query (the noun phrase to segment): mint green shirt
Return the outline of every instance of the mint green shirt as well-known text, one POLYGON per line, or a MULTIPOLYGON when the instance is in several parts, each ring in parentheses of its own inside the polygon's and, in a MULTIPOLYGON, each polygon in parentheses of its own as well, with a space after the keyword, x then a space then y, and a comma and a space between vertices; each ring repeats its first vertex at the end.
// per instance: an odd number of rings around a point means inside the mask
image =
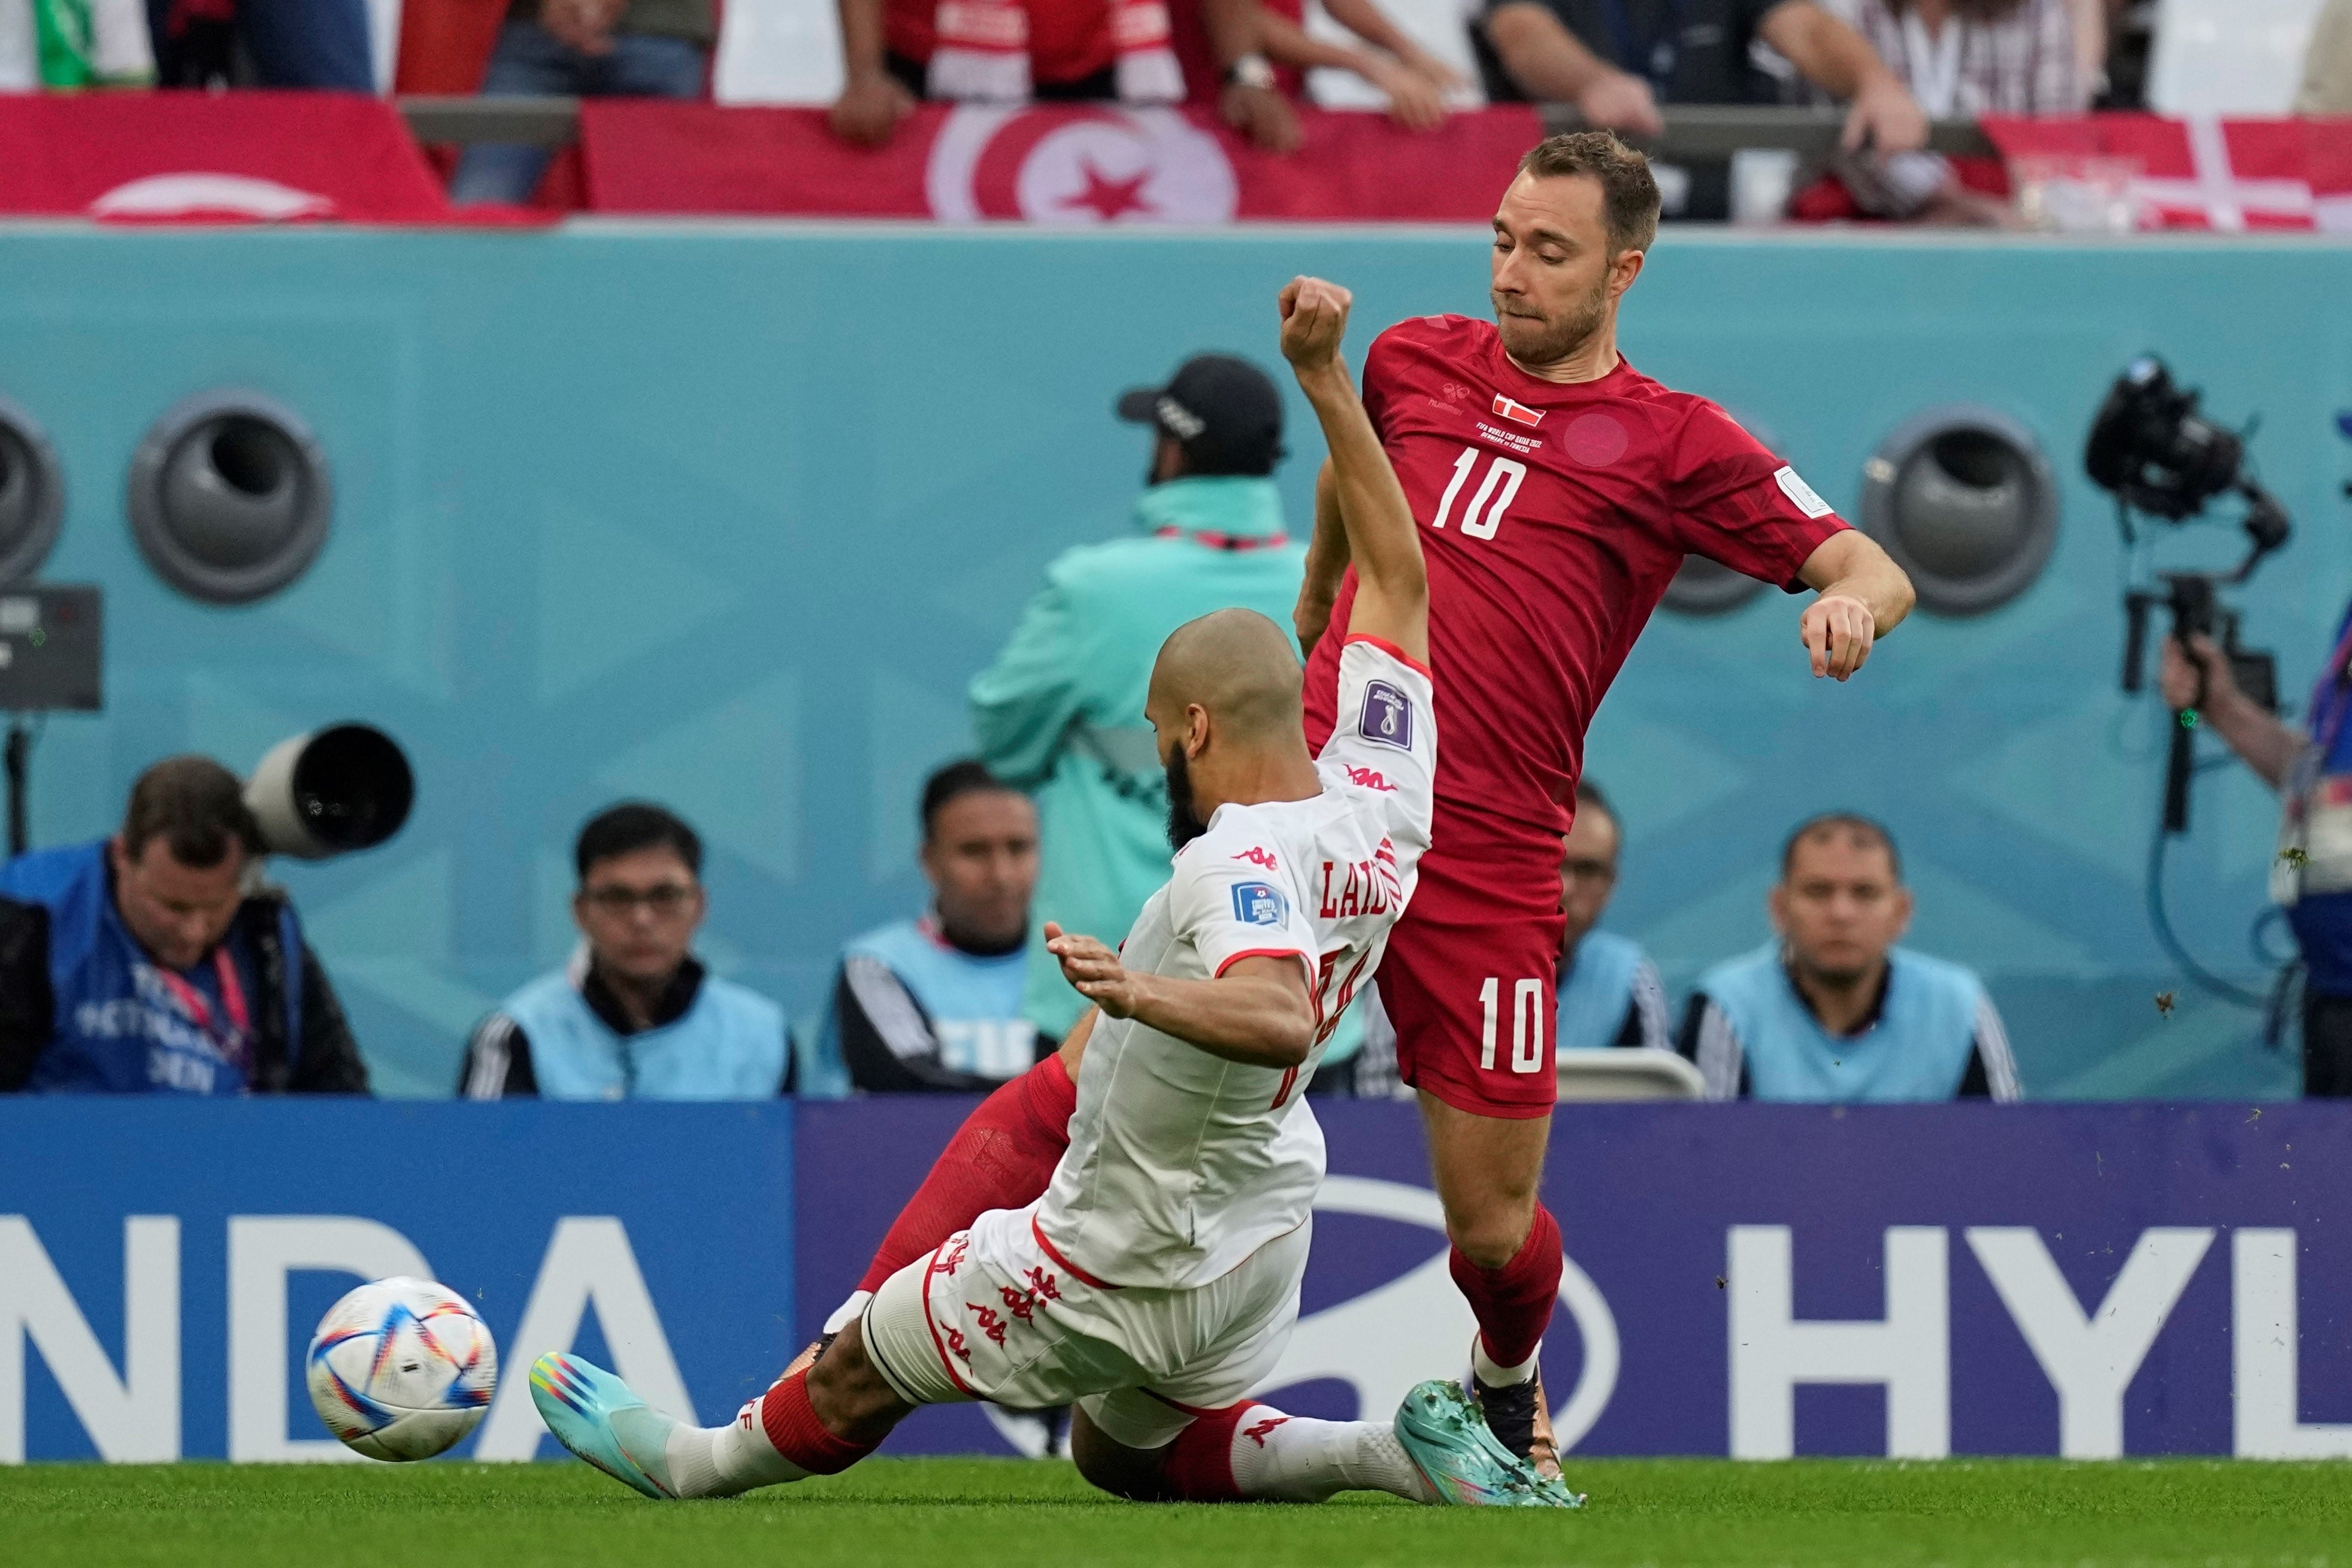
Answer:
POLYGON ((997 776, 1033 794, 1039 810, 1044 850, 1024 1000, 1024 1015, 1052 1036, 1065 1035, 1085 1008, 1034 932, 1047 919, 1117 947, 1146 900, 1171 875, 1165 782, 1144 710, 1150 674, 1161 644, 1180 625, 1223 607, 1251 607, 1287 628, 1303 576, 1304 544, 1286 541, 1276 488, 1270 479, 1182 478, 1149 488, 1139 502, 1136 520, 1147 536, 1076 547, 1055 560, 1003 653, 969 688, 979 755, 997 776), (1249 541, 1234 549, 1217 541, 1249 541))

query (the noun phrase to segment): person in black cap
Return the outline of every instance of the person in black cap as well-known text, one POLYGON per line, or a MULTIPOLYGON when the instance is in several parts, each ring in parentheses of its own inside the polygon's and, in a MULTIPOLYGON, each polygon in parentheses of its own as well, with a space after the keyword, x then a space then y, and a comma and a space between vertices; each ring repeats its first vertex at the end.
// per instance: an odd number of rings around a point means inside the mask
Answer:
MULTIPOLYGON (((1145 479, 1154 487, 1185 477, 1268 478, 1281 456, 1282 403, 1274 383, 1254 364, 1236 356, 1200 354, 1183 363, 1165 386, 1131 389, 1118 400, 1115 412, 1127 422, 1151 426, 1160 433, 1145 479)), ((1273 516, 1279 533, 1278 510, 1273 516)))
POLYGON ((1161 643, 1180 625, 1221 607, 1254 607, 1286 626, 1303 575, 1304 544, 1290 542, 1272 474, 1282 455, 1283 403, 1273 381, 1246 359, 1206 353, 1187 361, 1164 385, 1129 390, 1114 405, 1120 419, 1150 426, 1157 436, 1135 516, 1139 536, 1078 547, 1057 558, 1001 656, 971 687, 978 755, 995 777, 1032 794, 1038 806, 1044 865, 1031 908, 1033 935, 1023 1012, 1034 1025, 1058 1039, 1076 1020, 1080 1003, 1035 931, 1046 919, 1076 931, 1125 930, 1169 871, 1167 787, 1143 708, 1150 673, 1161 643))

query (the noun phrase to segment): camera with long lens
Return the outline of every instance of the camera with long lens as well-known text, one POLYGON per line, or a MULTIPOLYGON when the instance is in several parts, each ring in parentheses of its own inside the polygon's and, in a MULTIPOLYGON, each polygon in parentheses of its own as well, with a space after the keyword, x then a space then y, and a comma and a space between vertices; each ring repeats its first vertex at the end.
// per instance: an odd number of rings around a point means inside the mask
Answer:
MULTIPOLYGON (((2228 658, 2236 685, 2267 711, 2277 711, 2275 662, 2271 653, 2245 648, 2240 643, 2240 613, 2224 600, 2221 590, 2244 582, 2263 558, 2287 542, 2292 525, 2284 508, 2247 472, 2244 438, 2202 416, 2197 389, 2178 387, 2161 360, 2144 355, 2133 361, 2111 386, 2093 422, 2084 459, 2089 478, 2116 499, 2118 523, 2126 547, 2137 545, 2136 513, 2173 524, 2186 523, 2226 494, 2242 499, 2248 552, 2231 572, 2168 572, 2126 592, 2126 637, 2121 684, 2126 694, 2142 690, 2149 613, 2160 605, 2170 614, 2170 634, 2184 648, 2194 636, 2210 638, 2228 658)), ((2166 834, 2183 834, 2188 828, 2189 786, 2194 773, 2193 719, 2176 712, 2168 765, 2164 826, 2166 834)), ((2202 670, 2194 708, 2202 707, 2202 670)))

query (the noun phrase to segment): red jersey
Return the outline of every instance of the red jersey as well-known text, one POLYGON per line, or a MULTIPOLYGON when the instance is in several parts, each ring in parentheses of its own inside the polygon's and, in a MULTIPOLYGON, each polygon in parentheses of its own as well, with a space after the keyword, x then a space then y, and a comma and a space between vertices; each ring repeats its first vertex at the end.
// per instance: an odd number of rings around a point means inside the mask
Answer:
MULTIPOLYGON (((1795 474, 1708 399, 1670 390, 1622 363, 1598 381, 1563 385, 1531 377, 1510 363, 1491 322, 1450 315, 1411 319, 1380 335, 1365 358, 1362 398, 1420 528, 1430 584, 1430 647, 1441 744, 1434 793, 1441 801, 1559 832, 1569 822, 1587 727, 1608 688, 1686 553, 1791 588, 1805 560, 1844 522, 1795 474)), ((1339 649, 1356 587, 1351 569, 1307 673, 1307 736, 1312 751, 1333 728, 1339 649)))
MULTIPOLYGON (((1186 85, 1186 101, 1198 105, 1214 105, 1220 100, 1224 84, 1207 30, 1201 0, 1169 0, 1171 48, 1178 58, 1186 85)), ((1296 100, 1304 92, 1304 73, 1289 66, 1276 66, 1275 71, 1277 89, 1296 100)), ((1304 27, 1305 0, 1260 0, 1265 9, 1304 27)))

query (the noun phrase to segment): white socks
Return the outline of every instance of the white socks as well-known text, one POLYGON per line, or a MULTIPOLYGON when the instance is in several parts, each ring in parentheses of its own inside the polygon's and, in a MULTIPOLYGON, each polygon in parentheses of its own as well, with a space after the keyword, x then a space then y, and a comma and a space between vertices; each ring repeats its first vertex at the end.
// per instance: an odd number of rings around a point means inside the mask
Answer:
POLYGON ((677 1497, 688 1499, 734 1496, 755 1488, 805 1479, 807 1473, 782 1456, 768 1440, 761 1418, 759 1399, 743 1405, 735 1421, 719 1428, 698 1428, 680 1423, 670 1432, 665 1455, 672 1487, 677 1497))
POLYGON ((1540 1352, 1540 1342, 1525 1362, 1516 1366, 1506 1367, 1493 1361, 1487 1354, 1482 1334, 1474 1336, 1472 1361, 1474 1375, 1477 1383, 1486 1387, 1500 1389, 1526 1383, 1536 1376, 1540 1352))
POLYGON ((1332 1422, 1289 1415, 1260 1404, 1248 1410, 1234 1430, 1231 1466, 1237 1489, 1244 1498, 1318 1503, 1345 1489, 1378 1490, 1422 1503, 1438 1500, 1387 1423, 1332 1422))

